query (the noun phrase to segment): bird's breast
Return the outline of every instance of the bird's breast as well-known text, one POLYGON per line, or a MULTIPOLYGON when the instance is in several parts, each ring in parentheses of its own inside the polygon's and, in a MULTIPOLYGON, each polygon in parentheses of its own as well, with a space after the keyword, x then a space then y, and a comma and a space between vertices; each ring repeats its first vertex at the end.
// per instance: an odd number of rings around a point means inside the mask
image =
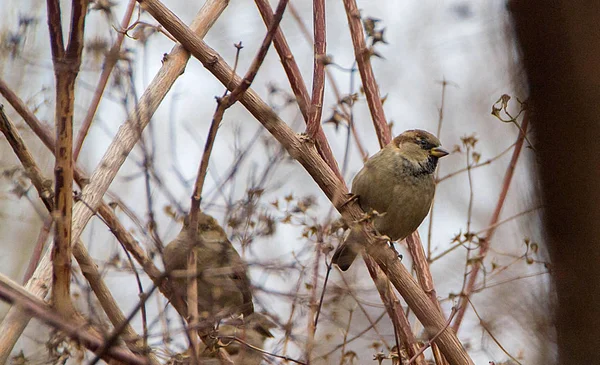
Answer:
POLYGON ((374 224, 379 233, 388 236, 394 240, 403 239, 417 229, 428 213, 434 196, 435 186, 433 176, 429 174, 417 176, 406 173, 406 170, 393 163, 381 168, 368 163, 359 173, 353 182, 352 192, 358 196, 359 203, 365 212, 375 210, 380 213, 386 213, 382 216, 374 219, 374 224))

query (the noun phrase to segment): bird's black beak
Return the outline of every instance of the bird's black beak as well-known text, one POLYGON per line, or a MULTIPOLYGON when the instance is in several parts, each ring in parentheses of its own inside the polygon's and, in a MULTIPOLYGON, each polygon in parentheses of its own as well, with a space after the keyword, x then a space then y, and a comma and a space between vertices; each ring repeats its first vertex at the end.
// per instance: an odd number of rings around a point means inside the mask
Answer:
POLYGON ((431 155, 435 157, 438 158, 444 157, 450 153, 444 149, 440 147, 435 147, 429 150, 430 154, 431 155))

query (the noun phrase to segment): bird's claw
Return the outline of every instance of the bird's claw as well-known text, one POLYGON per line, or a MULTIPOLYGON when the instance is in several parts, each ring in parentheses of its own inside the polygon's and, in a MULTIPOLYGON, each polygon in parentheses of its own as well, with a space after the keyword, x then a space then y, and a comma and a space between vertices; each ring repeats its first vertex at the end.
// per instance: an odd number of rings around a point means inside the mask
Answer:
POLYGON ((342 203, 340 207, 343 207, 352 202, 358 200, 358 195, 351 193, 346 193, 345 196, 347 200, 346 201, 342 203))

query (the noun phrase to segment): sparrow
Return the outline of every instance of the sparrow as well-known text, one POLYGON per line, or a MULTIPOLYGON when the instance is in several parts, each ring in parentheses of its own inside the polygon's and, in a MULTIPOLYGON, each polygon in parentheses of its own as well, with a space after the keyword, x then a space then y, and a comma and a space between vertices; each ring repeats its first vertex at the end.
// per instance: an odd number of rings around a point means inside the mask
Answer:
POLYGON ((180 234, 163 249, 163 258, 165 269, 170 275, 177 290, 186 297, 188 280, 187 269, 188 257, 192 249, 197 251, 197 262, 198 314, 201 319, 210 319, 216 321, 229 316, 242 314, 247 317, 254 312, 252 297, 251 286, 244 262, 229 240, 224 230, 212 216, 199 212, 197 235, 196 241, 191 237, 189 224, 185 222, 180 234))
MULTIPOLYGON (((373 224, 378 234, 387 236, 392 241, 402 240, 417 229, 429 212, 435 192, 435 183, 434 174, 439 158, 446 156, 448 152, 441 148, 439 139, 432 134, 423 130, 414 129, 406 131, 396 137, 386 146, 368 160, 353 180, 351 194, 357 199, 360 206, 372 219, 373 224)), ((364 246, 359 226, 352 228, 346 239, 335 251, 332 260, 342 271, 346 271, 364 246)))

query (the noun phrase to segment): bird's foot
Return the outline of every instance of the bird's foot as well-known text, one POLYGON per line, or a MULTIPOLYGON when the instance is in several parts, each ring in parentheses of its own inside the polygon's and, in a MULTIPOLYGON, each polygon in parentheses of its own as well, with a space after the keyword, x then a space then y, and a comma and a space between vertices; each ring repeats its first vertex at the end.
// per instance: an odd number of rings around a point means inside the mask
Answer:
POLYGON ((383 241, 388 242, 388 243, 392 244, 392 241, 390 237, 386 235, 381 234, 376 230, 377 235, 376 236, 377 239, 383 241))
POLYGON ((341 204, 340 208, 343 207, 352 202, 358 200, 358 195, 351 193, 347 193, 349 194, 345 194, 346 200, 346 201, 341 204))
MULTIPOLYGON (((395 255, 402 261, 403 257, 403 255, 399 253, 396 249, 392 240, 388 240, 390 248, 394 251, 395 255)), ((386 236, 388 239, 390 238, 386 236)))

